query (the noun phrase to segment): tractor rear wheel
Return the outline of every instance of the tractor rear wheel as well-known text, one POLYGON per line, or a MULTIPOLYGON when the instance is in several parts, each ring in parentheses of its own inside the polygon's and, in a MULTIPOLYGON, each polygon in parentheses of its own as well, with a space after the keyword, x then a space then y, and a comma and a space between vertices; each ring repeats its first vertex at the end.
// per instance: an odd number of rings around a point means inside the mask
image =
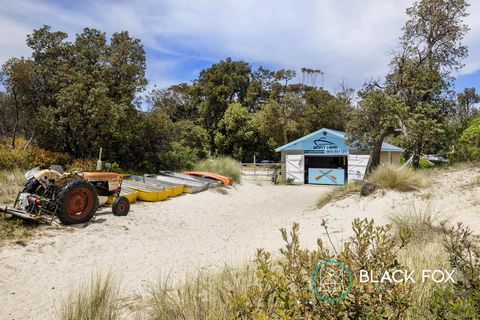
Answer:
POLYGON ((129 213, 130 205, 129 201, 126 197, 120 196, 113 202, 112 207, 112 213, 117 216, 125 216, 129 213))
POLYGON ((60 191, 57 195, 56 200, 58 207, 57 215, 63 224, 72 224, 85 222, 91 219, 97 210, 99 203, 97 192, 94 186, 87 181, 78 179, 68 182, 60 191))

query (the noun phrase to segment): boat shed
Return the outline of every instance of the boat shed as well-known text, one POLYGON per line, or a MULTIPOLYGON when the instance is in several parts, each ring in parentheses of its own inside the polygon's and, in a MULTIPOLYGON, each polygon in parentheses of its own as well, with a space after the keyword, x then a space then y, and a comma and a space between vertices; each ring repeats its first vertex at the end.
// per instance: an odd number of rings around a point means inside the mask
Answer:
MULTIPOLYGON (((342 185, 350 181, 363 179, 369 158, 369 154, 364 151, 358 150, 348 145, 346 141, 346 136, 344 132, 324 128, 291 142, 276 149, 276 152, 281 152, 282 178, 285 181, 290 181, 297 184, 309 184, 342 185)), ((381 163, 387 163, 400 164, 401 155, 404 150, 396 146, 383 142, 381 150, 381 163)))

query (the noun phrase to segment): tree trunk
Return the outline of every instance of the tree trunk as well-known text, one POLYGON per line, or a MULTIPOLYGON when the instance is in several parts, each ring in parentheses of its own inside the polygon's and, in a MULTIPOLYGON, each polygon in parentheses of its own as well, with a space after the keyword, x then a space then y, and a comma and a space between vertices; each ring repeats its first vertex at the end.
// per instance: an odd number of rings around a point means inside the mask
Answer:
POLYGON ((419 163, 420 159, 420 148, 418 144, 417 144, 414 149, 412 155, 412 166, 414 169, 418 169, 420 167, 419 163))
POLYGON ((11 145, 12 149, 15 149, 16 145, 15 146, 16 141, 16 137, 18 128, 19 120, 19 105, 16 94, 14 94, 15 113, 15 121, 12 136, 12 143, 11 145))
POLYGON ((284 144, 286 144, 290 141, 288 141, 287 130, 287 126, 286 123, 283 127, 283 136, 284 144))
POLYGON ((33 139, 35 135, 35 131, 34 131, 31 137, 26 144, 23 149, 24 150, 26 150, 29 146, 33 140, 33 139))
POLYGON ((383 142, 383 138, 380 138, 373 146, 372 151, 371 151, 369 160, 367 165, 365 174, 368 175, 372 173, 374 169, 378 167, 380 163, 381 149, 382 144, 383 142))

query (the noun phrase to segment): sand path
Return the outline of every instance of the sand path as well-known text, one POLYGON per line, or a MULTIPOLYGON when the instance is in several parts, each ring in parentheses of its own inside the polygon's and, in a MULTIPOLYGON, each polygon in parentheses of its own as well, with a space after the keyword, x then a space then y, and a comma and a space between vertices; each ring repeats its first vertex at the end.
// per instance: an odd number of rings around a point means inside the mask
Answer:
POLYGON ((321 232, 320 220, 312 209, 320 194, 331 188, 323 186, 274 186, 269 183, 244 182, 224 195, 214 191, 208 191, 193 195, 186 195, 158 203, 141 203, 134 205, 129 217, 116 217, 108 213, 97 216, 96 222, 71 228, 42 228, 41 236, 28 243, 26 247, 15 245, 0 249, 0 295, 2 299, 0 319, 53 319, 53 313, 61 298, 94 272, 111 270, 122 282, 129 294, 141 293, 154 281, 168 274, 174 279, 184 278, 185 273, 222 266, 226 263, 244 262, 251 258, 259 246, 273 251, 283 245, 278 228, 291 226, 293 222, 300 222, 302 229, 302 238, 306 246, 313 247, 316 239, 321 232))

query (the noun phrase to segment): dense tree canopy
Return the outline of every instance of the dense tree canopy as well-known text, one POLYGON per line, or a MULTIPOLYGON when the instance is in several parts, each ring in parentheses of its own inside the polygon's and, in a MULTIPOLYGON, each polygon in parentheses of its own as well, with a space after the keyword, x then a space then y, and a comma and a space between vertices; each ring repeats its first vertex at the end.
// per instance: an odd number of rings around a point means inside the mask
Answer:
POLYGON ((227 58, 206 68, 191 82, 146 92, 147 80, 145 76, 146 58, 142 43, 124 31, 112 34, 109 39, 104 32, 87 27, 70 41, 68 35, 45 26, 32 32, 25 41, 32 52, 31 57, 10 59, 1 67, 0 78, 3 89, 0 93, 0 142, 15 149, 17 137, 22 136, 33 144, 52 151, 65 152, 76 158, 94 158, 102 146, 107 160, 116 161, 125 168, 146 171, 190 167, 198 160, 209 156, 228 155, 245 162, 264 159, 277 160, 276 147, 324 127, 347 132, 350 140, 371 151, 369 170, 378 165, 381 143, 386 139, 396 139, 417 166, 421 154, 428 152, 447 152, 464 149, 466 142, 478 147, 473 141, 477 136, 478 105, 480 98, 474 88, 467 88, 455 96, 452 92, 452 72, 460 69, 468 50, 461 42, 469 28, 463 22, 468 4, 463 0, 420 0, 407 9, 408 18, 384 82, 370 82, 355 96, 354 90, 342 84, 340 91, 335 94, 317 86, 315 78, 323 72, 312 68, 302 68, 303 80, 299 83, 296 79, 296 71, 287 69, 271 70, 264 67, 253 68, 248 62, 227 58))

